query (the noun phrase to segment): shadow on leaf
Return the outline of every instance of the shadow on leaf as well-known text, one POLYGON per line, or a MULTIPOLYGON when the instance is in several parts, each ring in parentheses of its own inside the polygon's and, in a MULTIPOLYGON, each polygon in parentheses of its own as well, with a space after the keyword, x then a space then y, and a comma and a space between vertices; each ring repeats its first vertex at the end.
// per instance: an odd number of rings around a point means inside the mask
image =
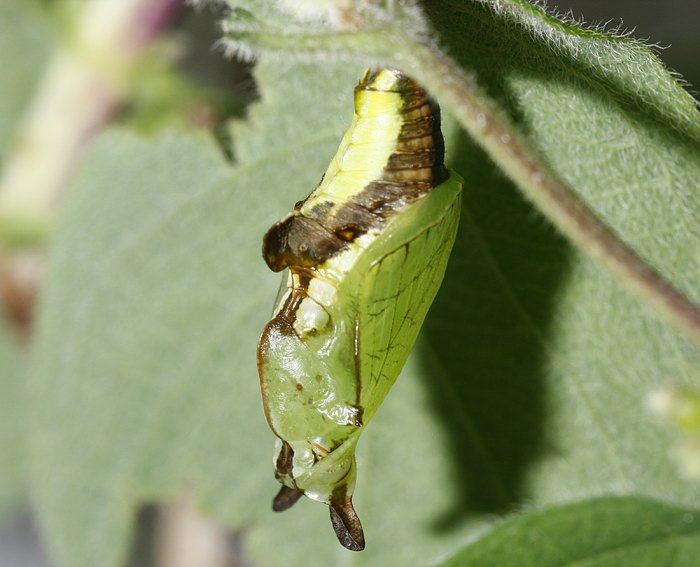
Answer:
POLYGON ((450 439, 457 498, 453 507, 434 525, 437 530, 448 529, 464 517, 481 513, 505 513, 522 503, 524 479, 529 466, 541 454, 545 441, 545 346, 558 288, 565 277, 569 247, 533 210, 465 134, 461 133, 453 143, 451 165, 465 177, 461 226, 444 283, 427 319, 420 352, 426 375, 432 379, 426 384, 436 411, 442 417, 450 439))

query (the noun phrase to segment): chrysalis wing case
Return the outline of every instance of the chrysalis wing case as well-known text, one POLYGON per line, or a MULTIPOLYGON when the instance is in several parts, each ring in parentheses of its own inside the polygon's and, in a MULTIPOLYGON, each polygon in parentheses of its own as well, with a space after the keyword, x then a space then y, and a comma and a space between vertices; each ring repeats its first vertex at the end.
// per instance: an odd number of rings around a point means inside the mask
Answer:
POLYGON ((258 365, 266 418, 278 440, 274 462, 276 477, 283 486, 272 505, 277 512, 289 508, 303 495, 329 505, 332 524, 341 544, 352 550, 364 549, 364 533, 351 501, 356 477, 355 450, 358 438, 400 373, 440 284, 456 234, 460 211, 461 177, 443 167, 444 147, 438 107, 414 81, 395 69, 368 70, 355 90, 355 116, 319 186, 287 216, 270 228, 264 238, 263 257, 273 272, 289 268, 288 286, 259 341, 258 365))

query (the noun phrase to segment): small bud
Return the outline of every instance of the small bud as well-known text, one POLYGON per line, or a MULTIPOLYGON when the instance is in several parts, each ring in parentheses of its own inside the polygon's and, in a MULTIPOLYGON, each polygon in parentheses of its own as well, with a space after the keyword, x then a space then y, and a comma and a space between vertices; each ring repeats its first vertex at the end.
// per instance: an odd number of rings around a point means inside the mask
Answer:
POLYGON ((687 387, 667 387, 651 394, 647 401, 649 409, 655 414, 671 424, 677 431, 679 438, 670 449, 670 455, 677 464, 681 475, 690 479, 700 479, 700 391, 687 387))

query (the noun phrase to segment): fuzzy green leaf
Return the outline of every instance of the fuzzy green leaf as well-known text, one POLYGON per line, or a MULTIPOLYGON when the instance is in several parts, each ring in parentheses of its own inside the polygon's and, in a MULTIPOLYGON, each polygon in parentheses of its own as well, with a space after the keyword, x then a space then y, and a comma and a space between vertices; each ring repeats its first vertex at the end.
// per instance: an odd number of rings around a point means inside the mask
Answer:
MULTIPOLYGON (((555 235, 447 116, 449 162, 466 178, 462 226, 447 277, 414 356, 360 442, 356 504, 367 534, 368 550, 354 556, 338 547, 323 506, 308 501, 279 516, 268 511, 276 486, 271 476, 272 439, 262 416, 255 366, 255 343, 274 299, 278 278, 265 270, 259 249, 262 232, 316 184, 352 115, 351 92, 362 65, 302 65, 261 63, 257 75, 263 99, 233 131, 237 165, 231 168, 206 136, 171 135, 149 140, 118 131, 103 137, 86 158, 75 185, 55 245, 39 323, 40 333, 31 385, 35 417, 32 438, 34 486, 42 527, 58 566, 123 565, 134 513, 140 501, 172 499, 194 490, 204 510, 243 535, 244 549, 255 565, 433 565, 504 512, 617 493, 700 508, 700 487, 680 479, 665 453, 672 435, 644 410, 648 394, 668 380, 696 382, 700 355, 630 297, 619 284, 555 235)), ((700 159, 694 132, 698 118, 682 110, 689 99, 646 50, 629 42, 580 34, 580 57, 591 54, 587 66, 561 53, 545 34, 532 34, 506 10, 494 15, 477 2, 462 3, 475 13, 430 15, 448 43, 464 51, 463 66, 477 65, 493 96, 503 101, 558 171, 661 270, 696 299, 700 262, 700 240, 693 228, 700 208, 700 159), (595 63, 612 45, 658 72, 654 115, 624 65, 595 63)), ((569 32, 534 13, 539 23, 562 37, 569 32)))
MULTIPOLYGON (((44 532, 59 565, 119 565, 124 561, 134 510, 142 501, 171 499, 194 489, 203 508, 233 529, 246 530, 248 552, 270 564, 303 564, 310 544, 308 533, 326 534, 313 542, 316 565, 327 565, 347 553, 334 540, 326 507, 301 502, 291 515, 273 515, 269 508, 276 489, 270 466, 274 440, 264 421, 255 366, 256 339, 270 312, 279 277, 268 272, 259 254, 262 232, 316 183, 352 114, 352 87, 362 70, 333 68, 295 67, 297 79, 262 95, 272 102, 255 107, 248 122, 234 129, 241 163, 232 170, 205 136, 170 135, 153 140, 117 132, 104 136, 87 157, 73 189, 57 236, 39 323, 40 332, 32 384, 34 411, 32 452, 35 496, 44 532), (280 552, 269 545, 270 533, 280 532, 280 552), (308 121, 291 125, 291 118, 311 110, 308 121), (286 120, 290 128, 277 129, 286 120)), ((451 475, 449 460, 415 461, 413 451, 428 454, 436 444, 449 442, 440 420, 431 411, 417 370, 407 372, 392 401, 376 419, 376 434, 388 425, 394 434, 362 440, 360 481, 365 493, 356 499, 374 543, 361 560, 385 563, 397 556, 392 543, 399 536, 407 540, 399 558, 435 560, 446 546, 454 548, 463 530, 434 533, 432 527, 449 507, 450 494, 441 488, 451 475), (394 467, 396 459, 418 469, 412 476, 415 496, 408 507, 387 506, 387 500, 403 501, 402 469, 394 467), (386 477, 387 482, 374 489, 371 477, 386 477), (405 444, 407 434, 416 441, 405 444)), ((264 66, 257 72, 263 86, 286 73, 284 66, 264 66)))
POLYGON ((23 387, 26 369, 17 338, 13 336, 4 319, 0 316, 0 520, 18 501, 23 490, 24 468, 24 420, 26 407, 23 387))
POLYGON ((443 564, 442 567, 652 567, 660 565, 671 567, 694 567, 700 554, 700 515, 698 511, 664 505, 651 501, 632 498, 603 498, 524 514, 500 524, 488 534, 443 564))
MULTIPOLYGON (((612 271, 627 288, 700 345, 700 308, 690 303, 699 296, 694 286, 676 281, 671 267, 625 230, 590 189, 590 184, 571 175, 571 166, 593 168, 606 187, 619 184, 618 169, 599 172, 599 165, 611 152, 628 161, 628 145, 639 151, 646 136, 657 140, 660 147, 670 145, 670 153, 642 152, 642 167, 629 168, 634 188, 638 182, 665 185, 684 201, 697 179, 700 120, 696 104, 645 46, 628 39, 585 30, 559 22, 523 0, 500 2, 476 0, 428 10, 429 18, 456 61, 452 63, 427 37, 426 26, 413 3, 376 10, 382 17, 363 20, 359 11, 357 34, 310 29, 299 33, 280 34, 274 29, 238 27, 235 17, 226 34, 231 48, 274 55, 291 54, 301 58, 336 58, 398 66, 423 83, 456 118, 532 202, 567 236, 601 265, 612 271), (600 110, 612 109, 613 121, 599 125, 596 112, 587 107, 591 101, 600 110), (632 118, 632 128, 616 123, 619 117, 632 118), (577 149, 570 155, 559 151, 562 143, 577 149), (578 146, 585 145, 590 134, 593 141, 582 156, 578 146), (575 126, 573 139, 567 139, 565 128, 575 126), (526 95, 538 97, 519 106, 526 95), (545 145, 548 140, 556 143, 553 151, 545 145)), ((692 222, 698 211, 691 195, 691 207, 684 202, 680 213, 692 222)))

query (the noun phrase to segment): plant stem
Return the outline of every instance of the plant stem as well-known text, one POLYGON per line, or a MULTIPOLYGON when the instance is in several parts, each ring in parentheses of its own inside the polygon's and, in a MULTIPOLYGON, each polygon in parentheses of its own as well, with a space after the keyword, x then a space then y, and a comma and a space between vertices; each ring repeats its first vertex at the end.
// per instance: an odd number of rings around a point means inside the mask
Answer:
POLYGON ((326 56, 330 54, 335 57, 401 68, 426 87, 455 118, 524 194, 556 228, 594 261, 608 269, 620 282, 643 302, 656 310, 663 318, 700 347, 700 309, 670 282, 654 269, 601 220, 591 208, 551 170, 502 109, 480 87, 474 78, 466 76, 444 53, 402 32, 387 28, 347 33, 296 35, 283 36, 276 34, 231 28, 226 32, 233 48, 254 45, 261 51, 298 55, 326 56))
POLYGON ((542 160, 505 113, 483 91, 472 78, 468 77, 444 54, 428 46, 414 43, 398 52, 397 61, 420 82, 429 88, 523 193, 562 233, 595 261, 611 271, 625 287, 654 309, 691 340, 700 346, 700 309, 643 259, 595 214, 542 160))
POLYGON ((17 240, 21 244, 39 241, 45 236, 64 187, 75 162, 87 138, 104 123, 115 107, 119 97, 115 88, 103 77, 67 51, 63 50, 53 56, 6 161, 0 186, 0 217, 3 221, 5 241, 17 240), (23 236, 31 228, 31 237, 23 236))
POLYGON ((13 245, 30 245, 41 241, 48 231, 67 181, 86 143, 109 118, 125 97, 127 80, 134 63, 147 44, 167 22, 168 16, 181 0, 91 0, 81 6, 65 44, 56 49, 15 136, 14 141, 3 166, 0 182, 0 241, 13 245))

